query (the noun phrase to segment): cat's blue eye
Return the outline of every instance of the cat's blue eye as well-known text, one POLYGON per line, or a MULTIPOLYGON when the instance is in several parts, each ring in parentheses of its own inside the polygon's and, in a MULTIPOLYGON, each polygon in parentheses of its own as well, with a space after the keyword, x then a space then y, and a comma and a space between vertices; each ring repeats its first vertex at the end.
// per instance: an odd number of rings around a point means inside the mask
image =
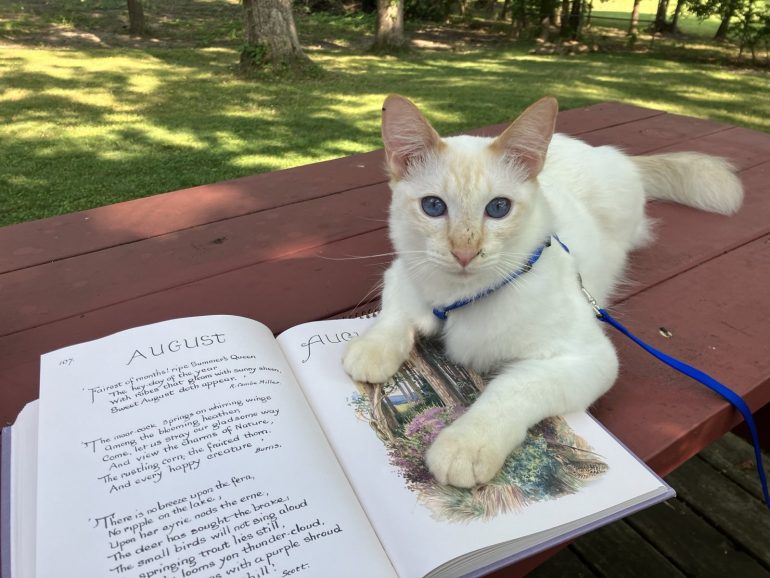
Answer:
POLYGON ((485 212, 489 217, 497 219, 503 218, 510 212, 512 203, 509 199, 498 197, 489 202, 485 208, 485 212))
POLYGON ((440 198, 436 196, 427 196, 421 199, 421 207, 425 214, 431 217, 439 217, 445 214, 447 209, 445 202, 440 198))

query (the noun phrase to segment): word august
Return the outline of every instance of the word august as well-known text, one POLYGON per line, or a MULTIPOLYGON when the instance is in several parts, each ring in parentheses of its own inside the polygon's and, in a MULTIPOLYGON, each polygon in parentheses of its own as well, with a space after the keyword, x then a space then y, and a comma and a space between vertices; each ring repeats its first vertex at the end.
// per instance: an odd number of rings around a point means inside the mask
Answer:
POLYGON ((316 334, 310 337, 307 341, 302 343, 301 346, 306 352, 306 357, 302 361, 302 363, 306 363, 311 357, 311 347, 323 345, 336 344, 349 341, 360 334, 355 331, 352 332, 344 331, 340 333, 328 334, 316 334))
POLYGON ((135 349, 126 365, 131 365, 131 363, 138 359, 147 359, 151 357, 158 357, 170 353, 175 353, 183 349, 193 349, 211 346, 217 344, 221 344, 226 343, 225 334, 219 333, 212 333, 214 334, 197 336, 190 338, 176 339, 167 343, 163 343, 142 348, 135 349))

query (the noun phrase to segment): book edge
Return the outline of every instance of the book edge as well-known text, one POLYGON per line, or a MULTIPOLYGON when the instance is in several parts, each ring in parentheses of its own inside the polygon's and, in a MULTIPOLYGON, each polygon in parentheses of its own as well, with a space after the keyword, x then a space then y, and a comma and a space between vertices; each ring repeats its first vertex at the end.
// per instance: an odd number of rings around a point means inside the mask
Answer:
POLYGON ((2 440, 0 446, 0 566, 0 577, 5 578, 11 578, 11 462, 11 448, 12 426, 2 427, 2 440))
POLYGON ((663 481, 662 491, 637 502, 632 503, 607 516, 602 516, 567 532, 558 535, 504 558, 464 575, 464 578, 478 578, 510 565, 560 544, 571 541, 583 535, 659 503, 675 497, 675 491, 663 481))

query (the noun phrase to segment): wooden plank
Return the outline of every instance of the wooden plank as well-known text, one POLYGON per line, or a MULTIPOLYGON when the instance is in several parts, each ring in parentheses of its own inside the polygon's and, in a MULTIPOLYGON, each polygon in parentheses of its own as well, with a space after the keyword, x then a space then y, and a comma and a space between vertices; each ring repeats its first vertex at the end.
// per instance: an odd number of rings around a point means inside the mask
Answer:
POLYGON ((770 517, 764 504, 721 475, 704 461, 698 458, 687 462, 669 476, 669 482, 677 488, 679 497, 693 509, 715 526, 730 536, 738 544, 766 566, 770 566, 770 517))
POLYGON ((647 212, 654 221, 655 240, 650 246, 633 254, 626 277, 631 281, 621 288, 618 299, 626 298, 688 270, 698 263, 708 261, 756 239, 770 235, 770 161, 743 171, 740 175, 746 192, 743 206, 737 214, 729 217, 709 213, 670 203, 651 203, 647 212))
POLYGON ((5 297, 0 309, 0 334, 6 335, 148 294, 265 261, 284 258, 294 253, 348 237, 384 228, 390 196, 385 183, 332 196, 243 216, 112 248, 0 275, 0 291, 5 297))
MULTIPOLYGON (((699 152, 725 157, 732 160, 738 169, 746 169, 770 161, 770 140, 765 133, 760 132, 740 127, 732 127, 728 129, 697 138, 699 152)), ((690 145, 692 141, 688 140, 664 147, 655 152, 691 151, 690 145)))
POLYGON ((619 521, 608 525, 583 536, 571 546, 597 575, 606 577, 647 578, 652 576, 656 578, 683 577, 682 573, 623 521, 619 521))
MULTIPOLYGON (((136 200, 50 218, 0 228, 0 273, 19 269, 137 241, 256 212, 292 204, 387 181, 383 170, 384 159, 382 149, 371 152, 323 162, 155 195, 136 200)), ((575 135, 602 127, 621 125, 625 122, 658 116, 663 112, 617 103, 602 103, 593 106, 565 111, 559 114, 558 129, 575 135)), ((469 131, 469 134, 492 135, 501 132, 507 123, 469 131)))
MULTIPOLYGON (((0 333, 9 334, 134 297, 166 289, 204 277, 247 266, 294 251, 382 228, 389 196, 386 184, 382 183, 334 195, 246 215, 115 247, 16 271, 0 276, 0 287, 5 299, 0 308, 0 333)), ((621 295, 630 295, 770 231, 770 195, 763 194, 770 176, 770 162, 747 170, 743 176, 748 194, 744 209, 735 216, 728 218, 670 204, 659 204, 651 208, 651 215, 658 220, 659 242, 634 256, 629 277, 634 280, 621 295)))
POLYGON ((677 144, 700 138, 730 129, 730 125, 709 120, 670 114, 654 117, 590 132, 582 136, 583 140, 597 146, 605 144, 622 143, 622 149, 628 154, 637 155, 646 154, 664 147, 671 147, 677 144))
POLYGON ((770 573, 753 558, 745 552, 736 548, 729 538, 721 533, 695 513, 682 500, 672 499, 629 517, 626 522, 642 536, 658 551, 671 561, 688 576, 697 576, 701 578, 723 578, 727 576, 739 576, 743 578, 770 578, 770 573))
POLYGON ((0 272, 12 271, 52 261, 158 236, 261 211, 324 197, 347 190, 386 181, 382 170, 384 159, 382 150, 359 155, 175 191, 75 213, 0 228, 0 245, 6 249, 0 254, 0 272))
POLYGON ((591 570, 574 551, 574 547, 570 547, 561 551, 543 564, 527 575, 530 578, 551 578, 555 577, 584 578, 596 578, 598 575, 591 570))
MULTIPOLYGON (((713 468, 759 500, 763 499, 761 488, 757 474, 756 464, 753 447, 744 440, 733 434, 729 433, 697 454, 713 468)), ((770 457, 764 454, 763 459, 766 476, 770 480, 770 457)), ((770 423, 758 422, 758 427, 769 428, 770 423)))
MULTIPOLYGON (((760 444, 764 452, 770 453, 770 403, 754 413, 754 419, 758 427, 758 436, 760 444)), ((750 431, 744 421, 735 427, 732 431, 736 435, 752 444, 752 436, 750 431)))

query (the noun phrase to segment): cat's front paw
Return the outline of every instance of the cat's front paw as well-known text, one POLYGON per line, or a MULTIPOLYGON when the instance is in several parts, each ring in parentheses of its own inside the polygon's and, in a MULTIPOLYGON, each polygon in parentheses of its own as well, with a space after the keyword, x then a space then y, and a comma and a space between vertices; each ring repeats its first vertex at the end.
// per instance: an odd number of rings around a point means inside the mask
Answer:
POLYGON ((383 383, 395 374, 408 355, 408 349, 406 353, 402 344, 385 339, 378 338, 370 333, 355 339, 350 342, 343 358, 343 367, 353 380, 361 382, 376 383, 383 383))
POLYGON ((441 431, 425 455, 427 467, 439 483, 462 488, 469 488, 488 482, 499 472, 509 453, 508 446, 499 439, 499 432, 488 426, 480 428, 463 422, 461 417, 458 421, 441 431))

